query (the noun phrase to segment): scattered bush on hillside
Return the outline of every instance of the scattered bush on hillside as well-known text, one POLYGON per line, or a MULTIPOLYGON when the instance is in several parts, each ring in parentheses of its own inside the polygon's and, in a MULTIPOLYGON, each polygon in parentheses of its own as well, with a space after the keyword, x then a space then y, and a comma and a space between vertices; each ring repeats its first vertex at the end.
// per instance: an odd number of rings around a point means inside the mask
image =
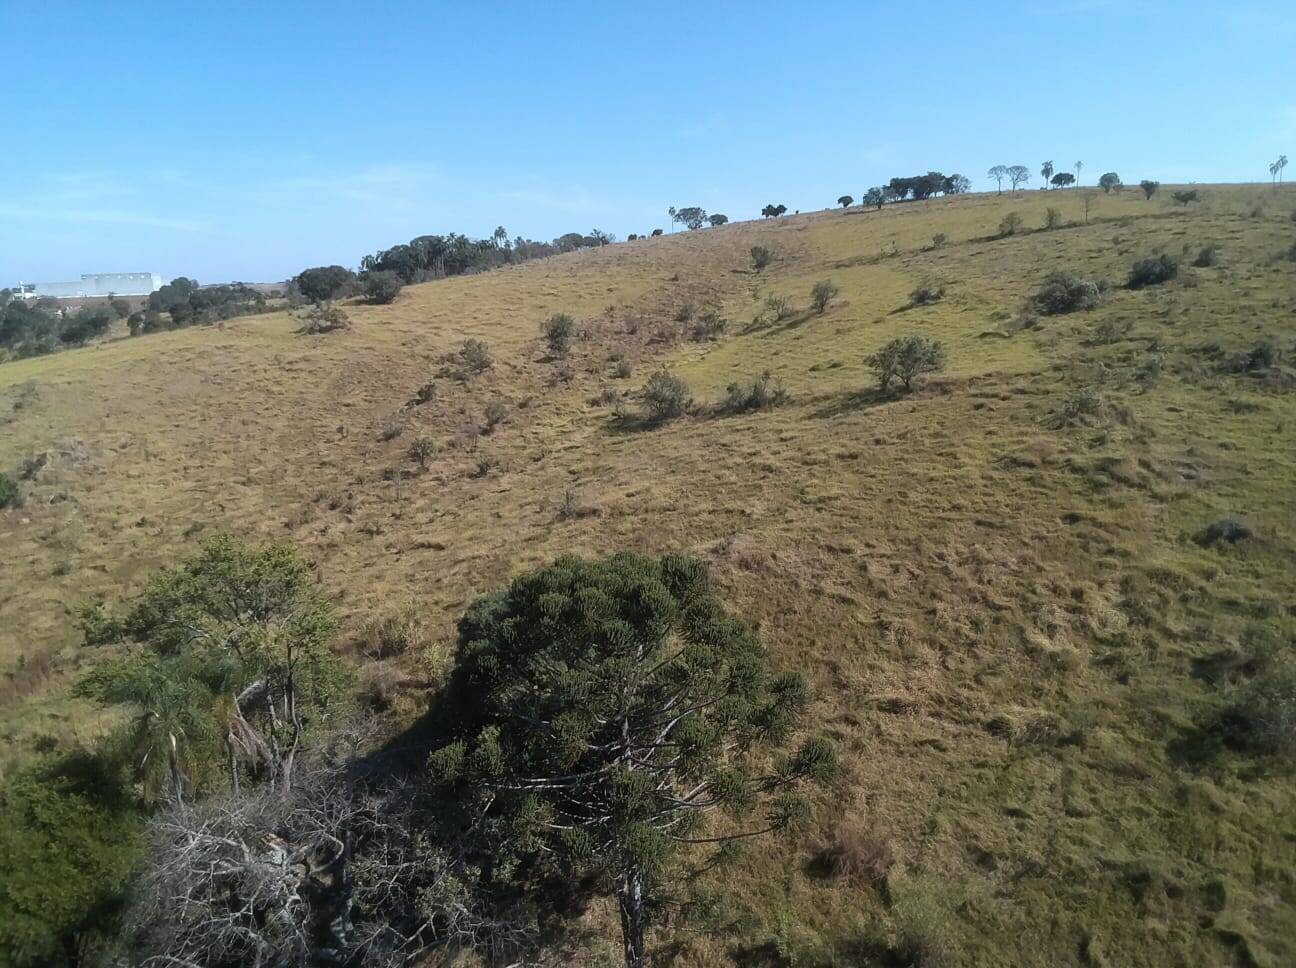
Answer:
POLYGON ((426 470, 428 462, 437 452, 438 448, 434 439, 426 435, 420 435, 411 442, 408 452, 410 459, 416 462, 421 470, 426 470))
POLYGON ((1223 371, 1234 373, 1255 373, 1264 371, 1278 364, 1281 358, 1281 352, 1277 344, 1269 339, 1264 339, 1253 345, 1248 351, 1230 356, 1222 365, 1223 371))
POLYGON ((1058 228, 1062 223, 1062 216, 1060 210, 1049 206, 1046 211, 1043 227, 1047 230, 1052 230, 1058 228))
POLYGON ((1150 200, 1153 195, 1158 191, 1160 184, 1158 181, 1150 180, 1142 180, 1140 183, 1140 189, 1145 193, 1145 199, 1150 200))
POLYGON ((1135 289, 1164 283, 1176 277, 1179 270, 1178 260, 1167 254, 1140 259, 1132 266, 1128 279, 1128 288, 1135 289))
POLYGON ((397 420, 393 420, 384 425, 379 435, 379 439, 383 442, 389 442, 400 437, 404 431, 404 424, 397 420))
POLYGON ((486 343, 469 337, 458 351, 449 353, 442 357, 442 366, 439 373, 444 376, 466 381, 492 368, 493 360, 486 343))
POLYGON ((708 309, 690 326, 690 337, 696 341, 707 341, 716 339, 726 331, 728 323, 715 309, 708 309))
POLYGON ((428 645, 421 611, 416 603, 411 602, 400 606, 384 610, 365 619, 358 629, 353 644, 355 652, 372 661, 381 661, 415 653, 428 645))
POLYGON ((1093 345, 1109 345, 1118 342, 1124 338, 1126 331, 1126 327, 1114 320, 1108 319, 1102 321, 1095 326, 1091 339, 1093 345))
POLYGON ((1089 388, 1080 388, 1069 395, 1052 418, 1051 424, 1056 430, 1075 425, 1088 425, 1102 414, 1104 407, 1104 402, 1101 396, 1089 388))
POLYGON ((944 246, 948 240, 948 236, 944 233, 937 233, 932 236, 932 248, 938 249, 944 246))
POLYGON ((924 284, 911 291, 909 298, 909 306, 916 306, 928 305, 940 301, 944 295, 944 288, 939 286, 924 284))
POLYGON ((616 362, 613 373, 616 378, 623 379, 629 378, 633 372, 632 364, 627 359, 622 359, 616 362))
POLYGON ((1120 176, 1114 172, 1107 172, 1100 176, 1098 183, 1099 187, 1103 189, 1104 193, 1119 192, 1123 186, 1120 176))
POLYGON ((360 285, 367 301, 373 304, 389 304, 395 301, 402 288, 403 283, 399 275, 394 272, 386 271, 374 271, 366 273, 362 278, 360 285))
POLYGON ((640 392, 648 419, 653 422, 661 422, 682 416, 692 402, 691 392, 687 384, 668 370, 661 369, 651 375, 640 392))
POLYGON ((293 281, 303 297, 314 302, 327 302, 350 294, 356 280, 355 274, 350 270, 338 265, 309 268, 298 274, 293 281))
POLYGON ((7 508, 15 508, 22 505, 22 492, 18 486, 18 482, 0 470, 0 509, 7 508))
POLYGON ((1239 519, 1226 517, 1213 521, 1203 529, 1196 539, 1197 543, 1204 547, 1208 547, 1223 542, 1231 545, 1252 537, 1253 533, 1251 527, 1239 519))
POLYGON ((433 380, 428 380, 422 384, 417 388, 415 396, 411 402, 415 406, 428 404, 435 401, 438 393, 438 384, 433 380))
POLYGON ((787 394, 781 380, 766 370, 761 374, 747 382, 733 382, 727 388, 727 396, 721 408, 724 412, 739 413, 772 408, 780 405, 786 401, 787 394))
POLYGON ((64 318, 59 334, 59 339, 66 344, 81 345, 93 338, 101 335, 107 331, 113 320, 113 313, 107 307, 100 306, 96 307, 85 307, 64 318))
POLYGON ((1174 192, 1172 196, 1175 202, 1186 207, 1190 203, 1198 200, 1198 190, 1194 190, 1178 191, 1174 192))
POLYGON ((687 324, 692 320, 697 310, 695 303, 691 300, 686 300, 677 307, 674 316, 675 321, 687 324))
POLYGON ((652 229, 651 236, 654 237, 659 237, 663 235, 663 230, 659 228, 652 229))
POLYGON ((817 313, 822 315, 832 301, 839 293, 838 287, 830 280, 821 280, 812 287, 810 297, 812 306, 817 313))
POLYGON ((305 334, 315 335, 350 329, 350 321, 346 312, 339 307, 327 304, 315 303, 297 314, 301 322, 297 332, 305 334))
POLYGON ((1031 306, 1042 315, 1056 315, 1093 309, 1100 303, 1100 292, 1097 284, 1070 271, 1059 270, 1050 273, 1031 299, 1031 306))
POLYGON ((907 335, 891 340, 865 360, 877 377, 880 390, 886 391, 893 380, 899 380, 906 390, 910 389, 913 380, 921 374, 935 372, 943 369, 946 361, 946 352, 943 343, 918 335, 907 335))
POLYGON ((1238 692, 1221 718, 1226 736, 1236 745, 1259 753, 1286 756, 1296 755, 1296 664, 1288 664, 1257 676, 1238 692))
POLYGON ((128 318, 131 313, 130 304, 127 300, 118 298, 110 299, 109 306, 117 318, 122 319, 128 318))
POLYGON ((1000 222, 998 228, 998 233, 1000 237, 1008 237, 1017 234, 1023 226, 1024 221, 1021 215, 1016 212, 1011 212, 1006 214, 1000 222))
POLYGON ((488 434, 493 432, 497 426, 507 418, 509 410, 504 402, 496 400, 488 403, 484 411, 485 422, 483 432, 488 434))
POLYGON ((1212 267, 1218 265, 1218 247, 1212 244, 1204 246, 1200 249, 1192 264, 1199 268, 1212 267))
POLYGON ((556 357, 566 356, 576 335, 576 321, 567 313, 555 313, 541 324, 541 329, 551 354, 556 357))
POLYGON ((784 295, 770 294, 765 301, 765 307, 771 314, 775 321, 782 321, 790 317, 794 311, 791 300, 784 295))
POLYGON ((819 852, 818 862, 829 875, 843 880, 855 887, 877 887, 883 885, 896 860, 895 854, 888 840, 861 817, 851 816, 840 822, 834 833, 833 840, 819 852))

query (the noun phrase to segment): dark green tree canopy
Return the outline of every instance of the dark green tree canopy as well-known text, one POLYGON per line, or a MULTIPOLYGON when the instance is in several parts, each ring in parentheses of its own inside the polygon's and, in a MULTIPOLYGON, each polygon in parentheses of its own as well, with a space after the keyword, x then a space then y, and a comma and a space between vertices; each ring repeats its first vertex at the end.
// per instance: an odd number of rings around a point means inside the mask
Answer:
POLYGON ((355 274, 350 270, 340 265, 332 265, 306 269, 299 274, 294 281, 304 297, 313 301, 327 301, 346 294, 355 282, 355 274))
POLYGON ((505 873, 524 858, 544 858, 563 869, 592 868, 608 873, 617 884, 629 965, 642 959, 643 895, 681 847, 770 832, 795 820, 803 806, 793 789, 802 778, 827 778, 836 760, 825 741, 811 740, 792 755, 771 766, 757 751, 787 739, 806 705, 806 685, 797 673, 774 674, 757 634, 725 610, 711 585, 704 563, 675 553, 656 559, 620 553, 601 562, 567 558, 513 581, 507 590, 478 600, 462 619, 451 693, 462 720, 462 736, 431 756, 433 774, 455 789, 458 803, 482 811, 495 861, 505 873), (731 816, 727 828, 710 835, 702 828, 710 809, 721 808, 731 816))

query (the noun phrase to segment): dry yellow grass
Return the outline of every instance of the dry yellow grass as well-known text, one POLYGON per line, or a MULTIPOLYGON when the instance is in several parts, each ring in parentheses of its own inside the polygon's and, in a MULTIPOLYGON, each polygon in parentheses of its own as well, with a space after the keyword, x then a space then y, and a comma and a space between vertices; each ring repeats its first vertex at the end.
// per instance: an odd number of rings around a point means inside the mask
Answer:
POLYGON ((1296 271, 1273 257, 1292 244, 1295 191, 1209 185, 1189 210, 1133 192, 1095 198, 1089 224, 992 239, 1006 211, 1037 229, 1048 205, 1082 223, 1080 192, 991 195, 799 216, 647 240, 407 289, 392 307, 351 307, 352 331, 299 337, 287 315, 255 317, 0 366, 0 469, 47 450, 54 461, 26 486, 26 506, 0 515, 0 664, 50 652, 58 659, 44 688, 9 703, 0 730, 11 755, 102 730, 100 719, 65 698, 67 679, 85 661, 66 607, 95 596, 119 597, 214 529, 296 542, 356 621, 393 601, 418 601, 435 649, 447 649, 457 617, 471 597, 558 553, 685 547, 711 557, 731 604, 760 625, 779 662, 806 670, 816 690, 814 721, 843 747, 848 774, 801 838, 762 848, 721 879, 736 926, 713 936, 663 929, 658 941, 683 962, 715 964, 786 950, 805 963, 857 964, 884 949, 969 964, 1287 964, 1296 960, 1296 791, 1279 767, 1227 752, 1203 761, 1182 752, 1197 718, 1224 694, 1201 670, 1264 639, 1290 656, 1296 586, 1296 397, 1286 369, 1268 382, 1222 372, 1203 344, 1236 353, 1269 336, 1291 356, 1296 271), (729 381, 770 369, 792 395, 781 409, 733 417, 702 412, 648 431, 619 428, 600 392, 635 390, 659 362, 668 362, 703 402, 720 399, 729 381), (1111 288, 1099 309, 1016 331, 1011 322, 1045 273, 1061 267, 1120 284, 1134 259, 1159 249, 1188 256, 1179 281, 1142 292, 1111 288), (812 853, 863 812, 887 832, 897 863, 878 889, 816 875, 812 853), (914 331, 945 340, 951 366, 908 396, 877 400, 864 358, 889 338, 914 331), (467 336, 490 343, 494 370, 466 384, 441 378, 436 402, 408 407, 416 389, 467 336), (553 311, 573 314, 588 332, 564 364, 546 360, 537 324, 553 311), (1080 386, 1099 392, 1109 411, 1096 425, 1051 430, 1049 416, 1080 386), (690 343, 675 316, 683 303, 719 306, 731 324, 718 342, 690 343), (1244 515, 1260 537, 1236 548, 1202 548, 1191 539, 1210 519, 1244 515), (828 277, 842 292, 822 317, 807 313, 809 287, 828 277), (405 453, 419 434, 442 445, 423 474, 405 453), (792 298, 791 318, 753 322, 770 293, 792 298), (935 305, 905 308, 910 290, 929 281, 946 289, 935 305), (495 400, 509 416, 488 436, 468 433, 495 400), (1152 354, 1165 360, 1160 381, 1145 389, 1132 375, 1152 354), (779 253, 764 274, 749 272, 746 251, 760 243, 779 253), (1220 245, 1218 268, 1187 268, 1198 246, 1220 245), (1128 328, 1113 344, 1091 339, 1104 320, 1128 328), (569 489, 585 513, 557 514, 569 489), (631 378, 617 378, 613 353, 634 365, 631 378))

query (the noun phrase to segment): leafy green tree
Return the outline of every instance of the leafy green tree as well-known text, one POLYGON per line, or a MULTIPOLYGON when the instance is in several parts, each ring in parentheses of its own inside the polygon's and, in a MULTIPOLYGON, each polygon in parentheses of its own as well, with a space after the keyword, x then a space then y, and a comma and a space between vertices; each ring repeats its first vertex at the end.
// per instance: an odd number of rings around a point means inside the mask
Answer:
POLYGON ((1146 200, 1150 200, 1152 196, 1156 193, 1160 186, 1159 181, 1149 180, 1142 180, 1140 183, 1140 189, 1144 192, 1146 200))
POLYGON ((1114 172, 1108 172, 1101 175, 1098 181, 1098 185, 1105 193, 1109 194, 1113 191, 1119 191, 1122 186, 1122 182, 1119 175, 1114 172))
POLYGON ((77 686, 79 693, 105 704, 133 709, 126 736, 139 776, 148 789, 178 799, 196 787, 208 785, 223 764, 230 784, 236 791, 245 775, 285 790, 291 787, 294 762, 305 734, 346 682, 345 668, 329 646, 336 625, 331 605, 323 596, 305 559, 285 545, 247 546, 226 535, 210 539, 184 563, 155 577, 118 620, 102 608, 92 611, 93 621, 83 619, 88 645, 121 640, 125 654, 99 663, 77 686))
POLYGON ((1192 190, 1183 190, 1172 193, 1172 197, 1176 203, 1186 206, 1191 202, 1198 200, 1198 191, 1194 189, 1192 190))
POLYGON ((811 304, 817 313, 823 314, 831 302, 839 293, 838 287, 829 280, 821 280, 812 287, 811 294, 811 304))
POLYGON ((0 921, 0 963, 17 967, 86 963, 87 936, 110 929, 121 893, 138 855, 142 819, 112 759, 78 754, 57 759, 41 760, 7 777, 0 787, 0 921))
POLYGON ((837 202, 842 208, 847 208, 855 202, 853 196, 847 195, 843 195, 838 198, 837 202))
POLYGON ((294 279, 298 289, 305 298, 314 301, 328 301, 346 294, 355 282, 355 274, 347 268, 337 265, 306 269, 294 279))
POLYGON ((390 271, 378 270, 365 273, 361 280, 361 287, 367 301, 373 304, 389 304, 395 301, 403 286, 401 278, 397 273, 390 271))
POLYGON ((773 254, 771 250, 764 246, 757 245, 752 247, 750 251, 750 257, 753 270, 759 273, 770 264, 773 258, 773 254))
POLYGON ((685 413, 692 401, 690 389, 682 379, 664 368, 652 374, 646 382, 641 394, 649 419, 655 422, 659 422, 680 417, 685 413))
POLYGON ((947 195, 965 194, 970 190, 971 186, 970 180, 966 177, 960 174, 954 174, 949 176, 945 179, 941 190, 947 195))
POLYGON ((893 380, 898 379, 906 390, 910 389, 913 380, 920 374, 938 371, 944 367, 946 356, 943 344, 919 335, 906 335, 890 341, 865 360, 877 377, 881 391, 887 390, 893 380))
POLYGON ((862 204, 875 207, 879 211, 887 199, 884 189, 880 187, 871 187, 865 194, 862 200, 862 204))
POLYGON ((696 206, 691 206, 678 209, 675 215, 676 220, 691 230, 698 230, 706 223, 707 215, 704 209, 696 206))
POLYGON ((1069 172, 1059 172, 1052 176, 1051 183, 1057 188, 1065 188, 1074 183, 1076 179, 1074 175, 1069 172))
POLYGON ((540 325, 549 349, 554 356, 561 357, 567 354, 576 335, 576 321, 567 313, 556 313, 551 316, 540 325))
POLYGON ((476 601, 461 621, 451 692, 462 734, 430 757, 431 771, 453 791, 453 800, 477 817, 496 876, 507 877, 527 863, 566 873, 581 869, 606 875, 619 903, 625 965, 637 968, 645 963, 644 935, 652 898, 669 888, 677 868, 700 852, 787 828, 805 814, 804 781, 829 779, 837 762, 828 742, 812 738, 767 769, 763 751, 787 741, 807 704, 807 688, 798 673, 774 674, 756 632, 728 613, 712 587, 703 562, 674 553, 655 559, 621 553, 598 562, 566 558, 514 580, 506 590, 476 601), (714 810, 728 815, 724 825, 707 826, 714 810))
POLYGON ((761 211, 762 216, 768 218, 782 216, 787 210, 787 206, 780 204, 776 205, 772 204, 768 204, 761 211))
POLYGON ((718 227, 729 222, 728 216, 718 213, 708 215, 707 220, 712 227, 718 227))

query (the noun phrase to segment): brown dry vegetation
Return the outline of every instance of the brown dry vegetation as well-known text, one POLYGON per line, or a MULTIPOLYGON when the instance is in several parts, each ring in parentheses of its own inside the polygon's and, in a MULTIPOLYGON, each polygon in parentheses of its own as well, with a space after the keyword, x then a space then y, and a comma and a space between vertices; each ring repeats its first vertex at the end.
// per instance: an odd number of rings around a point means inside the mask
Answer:
POLYGON ((470 598, 559 553, 688 548, 710 557, 731 605, 759 625, 778 662, 804 670, 815 688, 814 723, 842 747, 847 774, 798 839, 762 846, 714 880, 725 896, 721 929, 704 931, 672 919, 655 936, 662 956, 688 963, 901 964, 1290 964, 1296 961, 1296 787, 1286 766, 1213 744, 1200 725, 1262 661, 1292 653, 1296 620, 1296 264, 1274 257, 1291 247, 1296 192, 1208 185, 1188 209, 1132 192, 1095 198, 1088 223, 993 239, 1004 213, 1019 211, 1029 231, 1055 206, 1071 224, 1084 221, 1079 191, 988 195, 792 217, 644 240, 406 289, 392 306, 348 306, 353 328, 324 336, 299 336, 287 314, 246 318, 0 366, 0 471, 48 450, 21 508, 0 513, 0 665, 14 670, 0 724, 9 758, 96 735, 103 717, 65 698, 70 675, 86 662, 68 608, 95 596, 119 597, 214 530, 291 540, 308 552, 354 625, 398 602, 417 601, 426 622, 417 654, 381 658, 373 688, 392 715, 413 718, 445 661, 455 621, 470 598), (790 393, 780 409, 725 417, 708 408, 649 430, 611 418, 618 394, 636 389, 664 361, 707 403, 722 400, 726 384, 770 370, 790 393), (864 359, 887 340, 912 331, 946 342, 949 368, 906 395, 877 395, 864 359), (1020 325, 1027 298, 1057 268, 1112 283, 1098 309, 1020 325), (1160 251, 1187 257, 1176 281, 1136 292, 1120 287, 1133 260, 1160 251), (471 336, 489 343, 494 367, 467 382, 436 376, 442 357, 471 336), (585 331, 565 360, 548 360, 537 323, 564 311, 585 331), (731 322, 718 341, 692 342, 678 309, 716 307, 731 322), (1230 373, 1223 361, 1268 337, 1285 360, 1258 373, 1230 373), (1224 516, 1245 518, 1255 538, 1204 547, 1193 538, 1224 516), (822 317, 809 311, 810 286, 827 277, 841 292, 822 317), (409 457, 410 441, 427 435, 439 445, 424 471, 409 457), (1096 412, 1060 420, 1078 389, 1095 395, 1096 412), (750 272, 748 251, 760 243, 778 255, 761 275, 750 272), (790 297, 794 312, 780 321, 763 311, 769 295, 790 297), (908 306, 917 285, 944 287, 939 303, 908 306), (1192 253, 1217 244, 1219 265, 1191 269, 1192 253), (435 400, 411 406, 419 386, 436 378, 435 400), (483 435, 492 403, 505 404, 507 416, 483 435), (856 859, 822 864, 825 844, 856 859))

